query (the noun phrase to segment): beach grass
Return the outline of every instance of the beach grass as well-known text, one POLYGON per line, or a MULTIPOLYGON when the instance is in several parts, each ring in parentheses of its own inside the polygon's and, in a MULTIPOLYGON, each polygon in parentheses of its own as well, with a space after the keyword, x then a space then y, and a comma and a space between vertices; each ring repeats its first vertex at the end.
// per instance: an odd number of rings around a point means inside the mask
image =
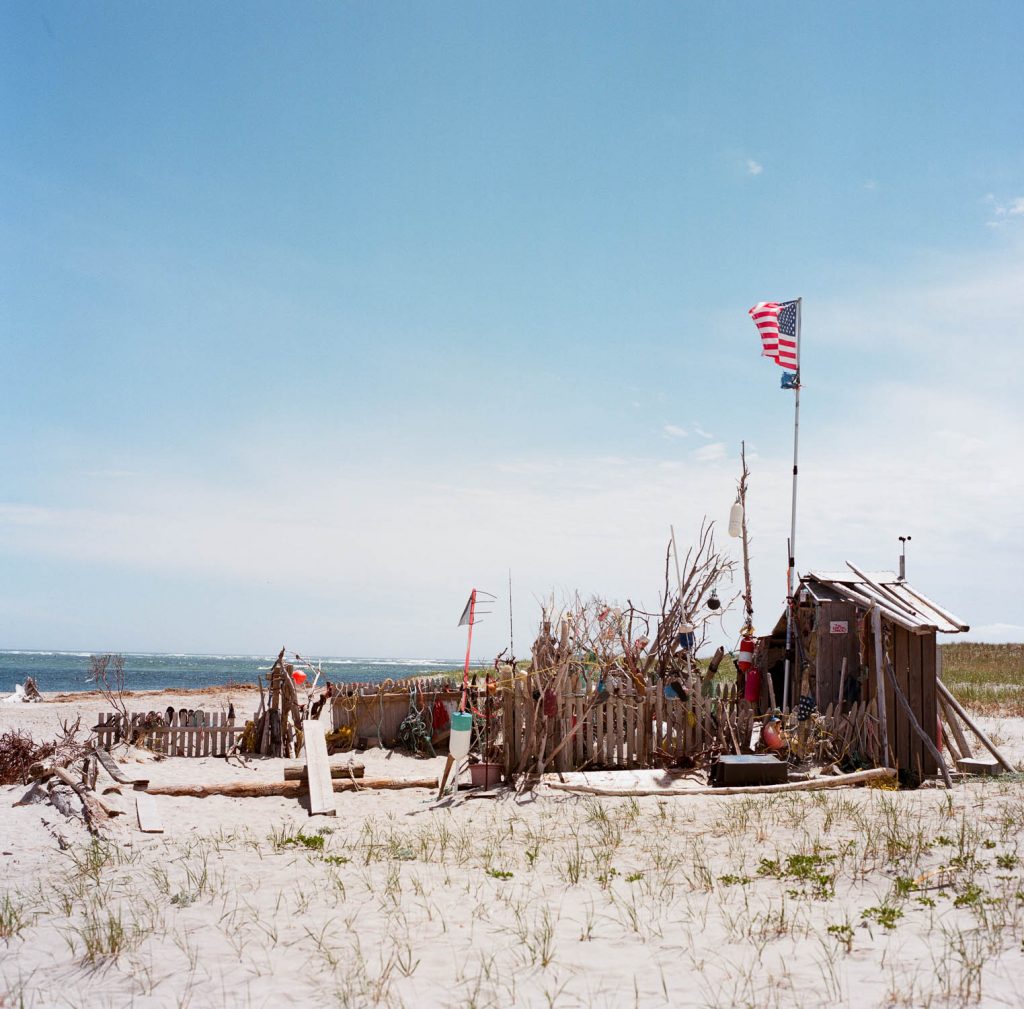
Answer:
POLYGON ((987 715, 1024 717, 1024 643, 998 644, 961 642, 942 645, 942 680, 960 703, 969 709, 987 715))

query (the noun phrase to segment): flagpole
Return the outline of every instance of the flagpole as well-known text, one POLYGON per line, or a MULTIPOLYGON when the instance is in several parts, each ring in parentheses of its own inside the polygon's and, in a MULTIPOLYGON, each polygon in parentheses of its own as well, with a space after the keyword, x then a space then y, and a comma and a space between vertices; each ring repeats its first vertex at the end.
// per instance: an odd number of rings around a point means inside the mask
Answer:
POLYGON ((800 379, 800 358, 802 347, 801 318, 802 314, 802 298, 797 298, 796 342, 797 358, 796 378, 794 388, 794 442, 792 480, 791 521, 791 533, 788 544, 787 595, 787 622, 783 701, 783 708, 789 700, 790 673, 793 651, 793 609, 794 605, 793 586, 795 566, 799 431, 800 379))

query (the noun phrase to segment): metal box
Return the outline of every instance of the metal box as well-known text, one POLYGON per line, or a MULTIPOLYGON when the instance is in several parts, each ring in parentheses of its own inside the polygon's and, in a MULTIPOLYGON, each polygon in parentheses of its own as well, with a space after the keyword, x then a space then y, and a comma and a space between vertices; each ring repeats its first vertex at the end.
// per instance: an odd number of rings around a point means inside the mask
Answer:
POLYGON ((722 755, 711 769, 711 784, 716 787, 762 785, 784 783, 788 780, 788 765, 774 756, 766 755, 722 755))

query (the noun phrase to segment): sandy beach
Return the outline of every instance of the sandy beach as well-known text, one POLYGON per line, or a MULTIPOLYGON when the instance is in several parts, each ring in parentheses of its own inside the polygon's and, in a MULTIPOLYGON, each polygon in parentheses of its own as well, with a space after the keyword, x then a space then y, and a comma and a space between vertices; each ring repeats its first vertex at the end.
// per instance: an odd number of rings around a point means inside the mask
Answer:
MULTIPOLYGON (((903 793, 865 788, 790 795, 600 799, 551 791, 476 799, 467 791, 438 804, 426 789, 337 794, 337 817, 312 816, 293 798, 154 797, 165 833, 140 834, 129 788, 105 797, 125 810, 99 841, 47 804, 13 807, 26 788, 3 787, 0 1005, 24 1007, 515 1006, 1018 1006, 1024 1002, 1024 782, 1007 777, 903 793)), ((124 768, 157 784, 281 780, 286 760, 258 758, 244 767, 217 757, 159 759, 140 752, 124 768)), ((0 732, 16 726, 48 739, 62 720, 82 713, 84 726, 105 706, 95 697, 0 708, 0 732)), ((439 773, 445 758, 421 760, 377 749, 355 755, 370 777, 417 778, 439 773)), ((1024 719, 986 719, 1012 761, 1024 760, 1024 719)), ((251 692, 227 689, 204 701, 248 709, 251 692)), ((191 700, 169 692, 137 699, 154 709, 191 700)))

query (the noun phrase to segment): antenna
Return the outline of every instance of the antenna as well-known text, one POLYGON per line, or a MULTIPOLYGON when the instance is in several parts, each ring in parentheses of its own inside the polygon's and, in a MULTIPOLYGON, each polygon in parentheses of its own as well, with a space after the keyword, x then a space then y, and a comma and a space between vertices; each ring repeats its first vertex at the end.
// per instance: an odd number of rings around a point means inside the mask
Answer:
POLYGON ((511 568, 508 572, 509 602, 509 622, 510 644, 510 656, 512 660, 514 670, 515 659, 514 654, 513 614, 512 591, 512 585, 511 568))
POLYGON ((901 536, 898 537, 901 544, 901 550, 899 566, 899 581, 905 581, 906 575, 906 568, 905 557, 906 543, 912 539, 911 535, 901 536))

